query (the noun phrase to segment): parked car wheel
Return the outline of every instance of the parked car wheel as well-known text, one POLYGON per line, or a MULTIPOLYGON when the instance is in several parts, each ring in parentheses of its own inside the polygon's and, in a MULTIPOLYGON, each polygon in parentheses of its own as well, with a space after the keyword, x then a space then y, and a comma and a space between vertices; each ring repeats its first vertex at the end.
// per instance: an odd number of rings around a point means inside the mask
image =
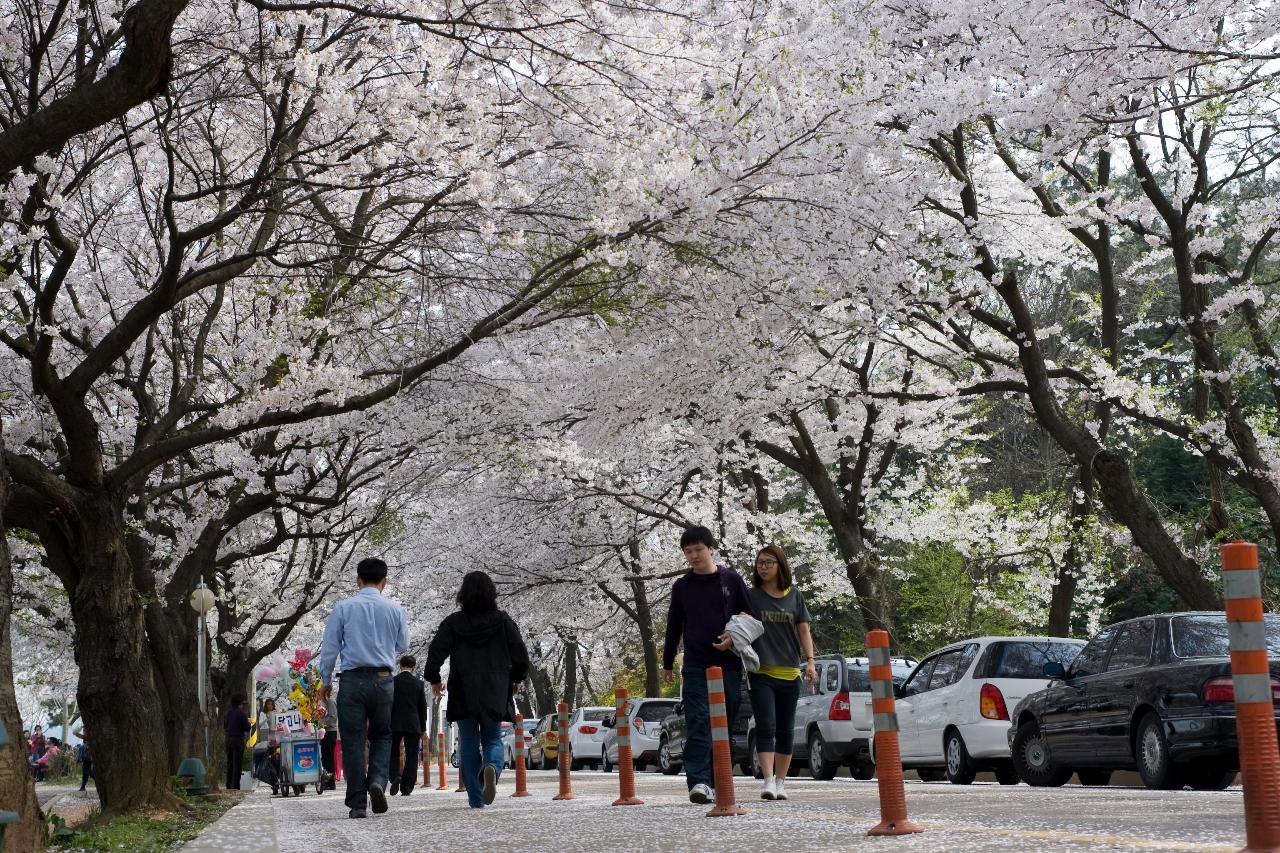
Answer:
POLYGON ((1108 786, 1112 773, 1108 770, 1096 769, 1082 769, 1076 772, 1080 782, 1083 786, 1108 786))
POLYGON ((555 769, 555 762, 548 757, 543 749, 538 749, 538 760, 536 769, 545 770, 551 770, 555 769))
POLYGON ((603 773, 612 773, 614 766, 608 759, 607 748, 602 748, 600 768, 603 773))
POLYGON ((660 741, 658 752, 658 762, 660 770, 664 775, 676 775, 679 771, 680 767, 678 763, 674 762, 670 754, 669 745, 667 738, 663 737, 660 741))
POLYGON ((953 729, 947 733, 945 740, 945 750, 947 775, 948 779, 952 784, 963 785, 970 785, 976 776, 976 769, 959 732, 953 729))
POLYGON ((1136 755, 1139 774, 1147 788, 1155 790, 1176 790, 1183 787, 1184 781, 1181 768, 1172 761, 1162 722, 1156 713, 1148 713, 1142 720, 1138 730, 1136 745, 1136 755))
POLYGON ((939 768, 914 768, 921 781, 928 782, 942 782, 946 777, 945 769, 939 768))
POLYGON ((570 763, 570 767, 571 771, 581 771, 586 765, 586 761, 583 759, 578 759, 571 756, 570 763))
POLYGON ((1017 771, 1011 762, 1000 762, 992 770, 999 785, 1014 785, 1018 784, 1020 780, 1017 771))
POLYGON ((1019 777, 1030 785, 1040 787, 1059 787, 1066 783, 1072 774, 1071 768, 1055 766, 1052 762, 1050 752, 1037 723, 1032 720, 1021 725, 1016 732, 1012 745, 1012 758, 1019 777))
POLYGON ((854 779, 863 781, 873 779, 875 775, 875 763, 867 761, 853 764, 851 768, 851 773, 854 779))
POLYGON ((808 763, 811 776, 815 779, 830 780, 834 778, 838 769, 838 765, 825 759, 822 753, 824 742, 822 735, 815 730, 809 737, 808 744, 808 763))
POLYGON ((1238 773, 1235 769, 1226 768, 1210 762, 1206 762, 1191 766, 1186 774, 1188 783, 1193 790, 1223 790, 1230 786, 1238 773))

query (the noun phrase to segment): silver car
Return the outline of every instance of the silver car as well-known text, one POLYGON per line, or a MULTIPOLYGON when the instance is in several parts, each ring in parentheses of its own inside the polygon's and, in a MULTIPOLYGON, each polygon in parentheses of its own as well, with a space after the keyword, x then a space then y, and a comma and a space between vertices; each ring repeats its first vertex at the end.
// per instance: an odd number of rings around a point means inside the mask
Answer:
MULTIPOLYGON (((628 701, 627 712, 632 721, 631 741, 633 762, 637 770, 642 770, 646 764, 657 766, 662 721, 673 712, 678 700, 673 698, 633 698, 628 701)), ((601 767, 604 772, 611 772, 618 762, 618 749, 614 715, 610 714, 601 722, 608 728, 602 747, 602 762, 601 767)))
MULTIPOLYGON (((871 779, 875 772, 869 744, 873 733, 868 658, 833 654, 816 658, 817 682, 811 687, 803 682, 796 710, 793 751, 793 767, 805 762, 815 779, 833 779, 841 765, 848 765, 855 779, 871 779)), ((899 685, 909 676, 916 662, 913 658, 893 657, 891 663, 894 680, 899 685)), ((748 737, 753 772, 758 778, 762 777, 755 744, 755 722, 753 718, 748 737)))

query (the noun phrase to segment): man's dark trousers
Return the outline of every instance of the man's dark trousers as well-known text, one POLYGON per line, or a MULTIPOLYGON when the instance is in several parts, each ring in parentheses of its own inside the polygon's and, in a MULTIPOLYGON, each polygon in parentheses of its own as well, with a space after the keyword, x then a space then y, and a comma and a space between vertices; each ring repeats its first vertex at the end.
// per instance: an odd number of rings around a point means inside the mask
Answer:
POLYGON ((421 735, 415 732, 394 731, 392 735, 391 759, 390 763, 391 777, 391 793, 393 794, 398 790, 403 795, 409 795, 416 785, 417 767, 419 760, 419 746, 421 735))
POLYGON ((337 702, 339 731, 343 747, 342 754, 346 787, 345 803, 349 809, 367 809, 368 785, 376 784, 387 789, 391 746, 390 716, 393 699, 393 679, 389 671, 382 675, 374 672, 349 670, 341 673, 337 702), (366 759, 366 741, 369 753, 366 759))
MULTIPOLYGON (((690 790, 697 784, 704 784, 714 789, 715 785, 713 777, 709 698, 706 667, 686 667, 681 668, 683 712, 686 724, 686 737, 683 755, 683 762, 687 785, 690 790)), ((723 672, 723 683, 726 700, 726 710, 732 738, 732 728, 741 702, 741 671, 726 668, 723 672)))
MULTIPOLYGON (((225 786, 227 790, 239 790, 240 786, 245 740, 242 738, 233 740, 229 739, 225 741, 227 778, 225 786)), ((87 781, 89 771, 88 759, 86 755, 84 780, 87 781)))

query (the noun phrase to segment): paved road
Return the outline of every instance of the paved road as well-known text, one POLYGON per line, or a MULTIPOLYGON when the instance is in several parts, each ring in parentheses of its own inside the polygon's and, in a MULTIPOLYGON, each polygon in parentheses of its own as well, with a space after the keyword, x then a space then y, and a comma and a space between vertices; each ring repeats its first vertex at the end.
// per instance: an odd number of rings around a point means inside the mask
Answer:
POLYGON ((760 802, 756 781, 737 776, 739 802, 749 812, 745 817, 706 819, 706 809, 686 802, 683 780, 646 773, 638 776, 644 806, 614 807, 617 774, 575 773, 574 787, 578 800, 554 803, 555 774, 530 772, 531 798, 511 799, 511 773, 504 774, 495 806, 481 811, 467 809, 464 794, 418 789, 410 798, 392 797, 390 812, 361 821, 347 819, 339 792, 285 799, 272 799, 259 792, 231 811, 193 850, 237 850, 236 840, 252 837, 269 851, 271 830, 280 853, 329 851, 482 849, 592 851, 619 847, 666 851, 723 851, 780 846, 795 850, 825 850, 855 847, 891 851, 1014 851, 1021 853, 1080 853, 1096 851, 1195 851, 1233 853, 1244 844, 1240 789, 1219 792, 1153 792, 1138 788, 1087 788, 1072 786, 1051 790, 978 784, 964 788, 943 783, 908 782, 907 795, 912 819, 928 830, 922 835, 873 840, 864 833, 879 820, 876 782, 788 780, 789 802, 760 802))

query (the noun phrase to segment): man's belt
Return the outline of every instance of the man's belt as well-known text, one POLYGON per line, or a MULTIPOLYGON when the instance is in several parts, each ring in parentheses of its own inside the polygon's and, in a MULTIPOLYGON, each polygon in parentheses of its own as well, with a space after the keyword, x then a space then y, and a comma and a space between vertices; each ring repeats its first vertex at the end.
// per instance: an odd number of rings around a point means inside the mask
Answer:
POLYGON ((362 667, 354 667, 345 669, 338 673, 338 677, 348 674, 368 674, 391 675, 391 670, 389 667, 373 666, 364 666, 362 667))

